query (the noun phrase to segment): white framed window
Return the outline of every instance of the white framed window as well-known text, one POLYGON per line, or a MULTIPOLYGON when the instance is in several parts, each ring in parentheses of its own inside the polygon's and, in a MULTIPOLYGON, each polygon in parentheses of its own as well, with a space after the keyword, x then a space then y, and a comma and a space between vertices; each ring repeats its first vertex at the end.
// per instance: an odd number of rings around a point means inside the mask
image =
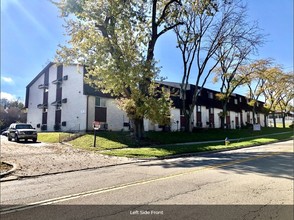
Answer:
POLYGON ((208 92, 208 98, 213 99, 213 93, 212 92, 208 92))
POLYGON ((95 107, 106 107, 106 100, 103 98, 99 97, 95 97, 95 107))

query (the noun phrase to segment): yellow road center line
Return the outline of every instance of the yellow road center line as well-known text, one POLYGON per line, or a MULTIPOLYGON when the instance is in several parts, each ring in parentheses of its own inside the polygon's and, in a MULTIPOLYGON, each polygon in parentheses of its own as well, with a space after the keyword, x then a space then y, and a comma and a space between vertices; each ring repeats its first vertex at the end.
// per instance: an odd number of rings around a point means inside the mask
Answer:
POLYGON ((1 215, 19 211, 21 211, 42 206, 47 205, 56 204, 54 203, 62 202, 79 198, 85 197, 87 196, 100 194, 126 188, 155 182, 169 179, 189 174, 194 173, 200 172, 206 170, 214 169, 228 166, 249 161, 255 160, 272 156, 284 153, 285 152, 274 152, 269 154, 255 157, 251 158, 242 159, 225 163, 214 165, 205 166, 199 169, 194 169, 178 173, 168 175, 156 178, 150 179, 145 179, 129 183, 121 184, 121 185, 102 188, 88 191, 74 194, 55 198, 36 202, 25 205, 18 206, 1 209, 0 213, 1 215))

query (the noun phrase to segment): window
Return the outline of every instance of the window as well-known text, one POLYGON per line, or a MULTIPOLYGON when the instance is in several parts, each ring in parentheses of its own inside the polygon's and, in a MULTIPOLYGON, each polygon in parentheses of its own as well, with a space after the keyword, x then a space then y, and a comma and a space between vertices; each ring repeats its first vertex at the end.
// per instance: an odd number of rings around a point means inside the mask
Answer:
POLYGON ((213 93, 212 92, 208 92, 208 98, 213 99, 213 93))
POLYGON ((236 99, 234 99, 234 104, 238 105, 236 104, 238 104, 238 100, 236 99))
POLYGON ((95 106, 98 107, 106 107, 106 100, 102 98, 98 97, 95 97, 95 106))
POLYGON ((16 125, 15 128, 18 129, 33 129, 33 127, 29 124, 22 124, 20 125, 16 125))

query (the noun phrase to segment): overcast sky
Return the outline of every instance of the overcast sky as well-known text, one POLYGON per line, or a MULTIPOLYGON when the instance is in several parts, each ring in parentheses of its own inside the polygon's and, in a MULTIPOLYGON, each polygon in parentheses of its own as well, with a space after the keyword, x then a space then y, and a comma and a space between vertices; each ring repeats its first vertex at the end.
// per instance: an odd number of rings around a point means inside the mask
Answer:
MULTIPOLYGON (((57 8, 47 0, 1 0, 1 98, 18 99, 24 101, 26 85, 44 68, 49 61, 53 61, 58 44, 65 43, 64 28, 62 27, 63 21, 59 16, 57 8)), ((258 21, 260 27, 267 36, 266 43, 263 47, 259 49, 259 54, 257 58, 271 58, 275 59, 276 63, 283 65, 286 71, 293 71, 293 0, 247 0, 249 19, 253 21, 258 21)), ((179 51, 175 47, 174 38, 171 31, 169 34, 159 40, 156 46, 156 59, 160 61, 159 65, 162 66, 161 75, 167 78, 168 81, 180 82, 180 76, 182 69, 182 63, 179 51)), ((206 87, 218 90, 219 86, 209 82, 206 87)), ((192 78, 191 82, 195 82, 192 78)))

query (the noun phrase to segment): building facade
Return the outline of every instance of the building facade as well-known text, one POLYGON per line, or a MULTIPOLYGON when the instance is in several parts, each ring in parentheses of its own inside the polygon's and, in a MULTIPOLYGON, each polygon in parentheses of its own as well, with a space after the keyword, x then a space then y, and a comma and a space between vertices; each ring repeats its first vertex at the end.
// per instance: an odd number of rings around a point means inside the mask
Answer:
MULTIPOLYGON (((27 109, 27 122, 32 124, 37 130, 52 131, 58 130, 65 131, 86 131, 93 130, 93 121, 99 121, 101 129, 111 130, 115 131, 120 130, 130 130, 130 121, 126 113, 118 108, 115 99, 108 94, 104 94, 87 85, 84 81, 85 67, 78 65, 58 65, 54 63, 50 63, 26 86, 26 100, 25 105, 27 109)), ((216 128, 220 127, 220 114, 222 111, 221 103, 214 96, 219 92, 203 88, 194 111, 192 118, 193 127, 212 128, 216 128)), ((226 124, 227 128, 234 129, 238 128, 247 123, 252 125, 253 119, 252 107, 247 104, 248 100, 244 96, 238 95, 233 95, 228 105, 228 114, 226 118, 226 124)), ((160 82, 161 86, 165 87, 171 91, 171 97, 175 105, 171 110, 171 117, 170 130, 175 131, 180 130, 184 123, 184 118, 181 112, 181 101, 178 96, 180 87, 179 83, 160 82)), ((144 127, 146 131, 153 130, 157 131, 162 130, 161 126, 153 123, 147 119, 144 122, 144 127)), ((257 122, 263 126, 265 121, 262 112, 263 103, 259 101, 259 107, 257 107, 257 122)), ((187 93, 187 99, 188 103, 195 88, 190 84, 187 93)))

